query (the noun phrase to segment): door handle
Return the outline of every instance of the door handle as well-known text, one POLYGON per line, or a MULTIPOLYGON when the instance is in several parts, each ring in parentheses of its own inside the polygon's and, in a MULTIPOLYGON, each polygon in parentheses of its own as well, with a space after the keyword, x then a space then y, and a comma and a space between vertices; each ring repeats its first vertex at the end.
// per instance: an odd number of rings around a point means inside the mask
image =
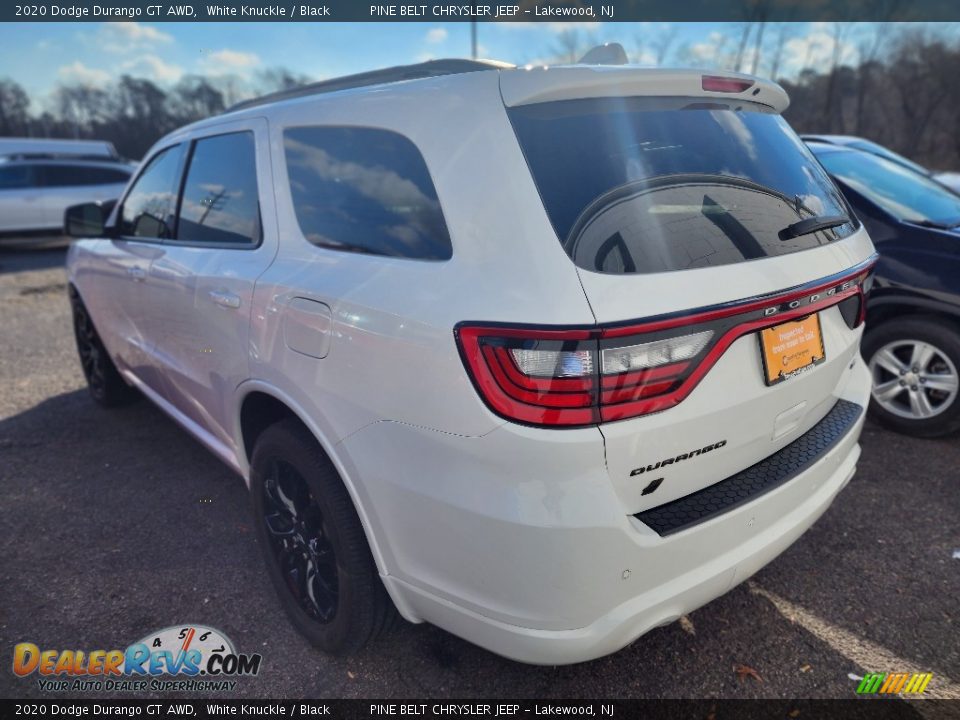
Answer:
POLYGON ((128 266, 127 271, 128 275, 135 281, 140 282, 144 281, 146 277, 146 271, 142 267, 138 266, 128 266))
POLYGON ((240 297, 232 293, 224 291, 209 291, 209 297, 214 303, 223 307, 236 309, 240 307, 241 303, 240 297))

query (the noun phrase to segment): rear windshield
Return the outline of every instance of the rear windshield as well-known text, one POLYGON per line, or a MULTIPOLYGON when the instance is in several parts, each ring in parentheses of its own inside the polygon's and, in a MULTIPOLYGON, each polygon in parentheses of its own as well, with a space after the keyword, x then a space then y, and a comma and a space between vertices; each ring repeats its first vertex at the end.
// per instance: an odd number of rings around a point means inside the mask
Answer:
POLYGON ((568 255, 581 268, 604 273, 649 273, 722 265, 801 251, 828 243, 855 232, 856 219, 825 229, 798 233, 797 223, 814 218, 853 218, 843 198, 811 153, 778 114, 754 103, 723 103, 686 98, 601 98, 540 103, 507 110, 548 215, 568 255))

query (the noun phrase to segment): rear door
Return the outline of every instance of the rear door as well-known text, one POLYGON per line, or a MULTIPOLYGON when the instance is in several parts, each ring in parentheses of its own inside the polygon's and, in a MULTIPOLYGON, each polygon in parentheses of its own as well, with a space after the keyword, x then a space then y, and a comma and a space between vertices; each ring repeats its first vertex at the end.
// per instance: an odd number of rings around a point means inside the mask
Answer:
POLYGON ((521 98, 507 111, 559 241, 575 264, 598 325, 611 326, 600 342, 602 371, 601 410, 609 473, 630 514, 692 493, 761 461, 809 429, 833 407, 858 348, 859 279, 873 253, 872 245, 829 178, 774 108, 753 101, 752 80, 731 86, 749 100, 700 93, 699 82, 689 86, 690 95, 645 95, 642 83, 630 85, 636 94, 624 97, 615 83, 560 93, 543 102, 535 93, 504 92, 505 99, 521 98))
POLYGON ((33 164, 23 163, 11 163, 9 164, 0 164, 0 232, 12 232, 16 231, 45 229, 49 227, 44 210, 42 193, 37 184, 36 174, 33 164))
POLYGON ((150 332, 155 341, 152 361, 165 379, 168 399, 178 410, 229 447, 234 443, 229 431, 233 391, 248 376, 250 303, 256 279, 272 262, 277 246, 276 228, 262 221, 274 216, 266 120, 252 119, 215 126, 192 140, 184 177, 175 238, 166 242, 151 267, 148 280, 154 300, 150 309, 150 332))

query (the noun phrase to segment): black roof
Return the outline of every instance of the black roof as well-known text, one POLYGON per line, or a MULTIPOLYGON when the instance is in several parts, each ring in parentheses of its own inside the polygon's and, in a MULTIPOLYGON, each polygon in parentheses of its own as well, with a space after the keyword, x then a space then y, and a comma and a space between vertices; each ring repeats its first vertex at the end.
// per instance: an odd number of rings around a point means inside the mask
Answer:
POLYGON ((371 71, 318 82, 272 93, 233 105, 225 112, 231 112, 265 105, 285 100, 355 88, 402 81, 510 67, 508 64, 490 61, 459 59, 441 59, 371 71))

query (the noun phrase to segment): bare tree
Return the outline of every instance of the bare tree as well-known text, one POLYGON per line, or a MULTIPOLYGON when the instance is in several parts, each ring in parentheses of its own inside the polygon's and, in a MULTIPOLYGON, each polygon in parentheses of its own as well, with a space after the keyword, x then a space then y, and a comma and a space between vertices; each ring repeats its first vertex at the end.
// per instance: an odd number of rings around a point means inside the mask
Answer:
POLYGON ((0 80, 0 135, 29 135, 29 98, 25 90, 18 84, 10 80, 0 80))
POLYGON ((839 110, 840 104, 836 96, 840 64, 846 47, 846 38, 852 29, 853 24, 848 22, 832 22, 831 26, 831 47, 829 77, 825 96, 824 113, 831 131, 845 132, 844 114, 839 110))
POLYGON ((184 76, 170 94, 170 104, 174 112, 179 118, 191 121, 202 119, 223 112, 226 106, 223 94, 206 79, 199 76, 184 76))
POLYGON ((576 62, 586 50, 582 43, 580 33, 574 28, 564 30, 558 34, 552 51, 553 55, 563 62, 571 64, 576 62))
POLYGON ((742 22, 742 28, 733 70, 740 72, 748 41, 753 29, 753 22, 742 22))
POLYGON ((72 126, 74 138, 86 137, 91 126, 103 119, 106 111, 108 95, 104 89, 82 84, 68 86, 60 86, 55 92, 54 98, 56 107, 61 118, 70 122, 72 126))
POLYGON ((794 25, 789 22, 780 22, 774 24, 775 28, 773 44, 770 54, 770 64, 769 77, 775 81, 779 73, 784 51, 787 43, 794 31, 794 25))
POLYGON ((639 32, 634 34, 633 39, 633 43, 635 51, 635 62, 639 63, 643 63, 644 59, 644 50, 647 44, 647 38, 639 32))
POLYGON ((652 45, 655 54, 656 66, 664 66, 670 54, 677 37, 678 32, 678 28, 672 25, 664 28, 652 45))
POLYGON ((312 78, 304 74, 295 73, 285 68, 270 68, 259 72, 256 84, 257 93, 264 94, 276 91, 286 90, 302 86, 312 82, 312 78))
MULTIPOLYGON (((828 29, 833 43, 821 68, 805 67, 796 78, 780 77, 789 40, 800 31, 790 23, 768 23, 760 33, 761 17, 751 25, 738 26, 709 38, 707 53, 689 44, 677 48, 676 31, 662 24, 636 40, 636 54, 664 64, 673 58, 731 68, 747 63, 745 47, 753 51, 757 69, 768 68, 792 98, 785 117, 800 132, 821 133, 849 129, 922 163, 940 169, 960 168, 960 95, 956 73, 960 65, 960 44, 956 37, 956 26, 915 28, 885 24, 840 26, 828 29)), ((51 137, 93 137, 111 140, 127 157, 139 157, 162 135, 183 124, 218 113, 241 97, 299 84, 308 78, 279 68, 248 79, 240 77, 186 77, 170 88, 141 78, 123 77, 106 87, 93 88, 74 83, 59 87, 42 109, 30 105, 28 93, 13 80, 0 80, 0 135, 31 135, 51 137)), ((555 48, 558 61, 576 62, 588 48, 592 38, 581 30, 567 33, 555 48)), ((814 52, 824 49, 809 43, 814 52)))
POLYGON ((751 70, 751 74, 756 75, 761 55, 763 44, 763 35, 767 24, 765 20, 762 20, 757 23, 757 30, 754 47, 751 70))

